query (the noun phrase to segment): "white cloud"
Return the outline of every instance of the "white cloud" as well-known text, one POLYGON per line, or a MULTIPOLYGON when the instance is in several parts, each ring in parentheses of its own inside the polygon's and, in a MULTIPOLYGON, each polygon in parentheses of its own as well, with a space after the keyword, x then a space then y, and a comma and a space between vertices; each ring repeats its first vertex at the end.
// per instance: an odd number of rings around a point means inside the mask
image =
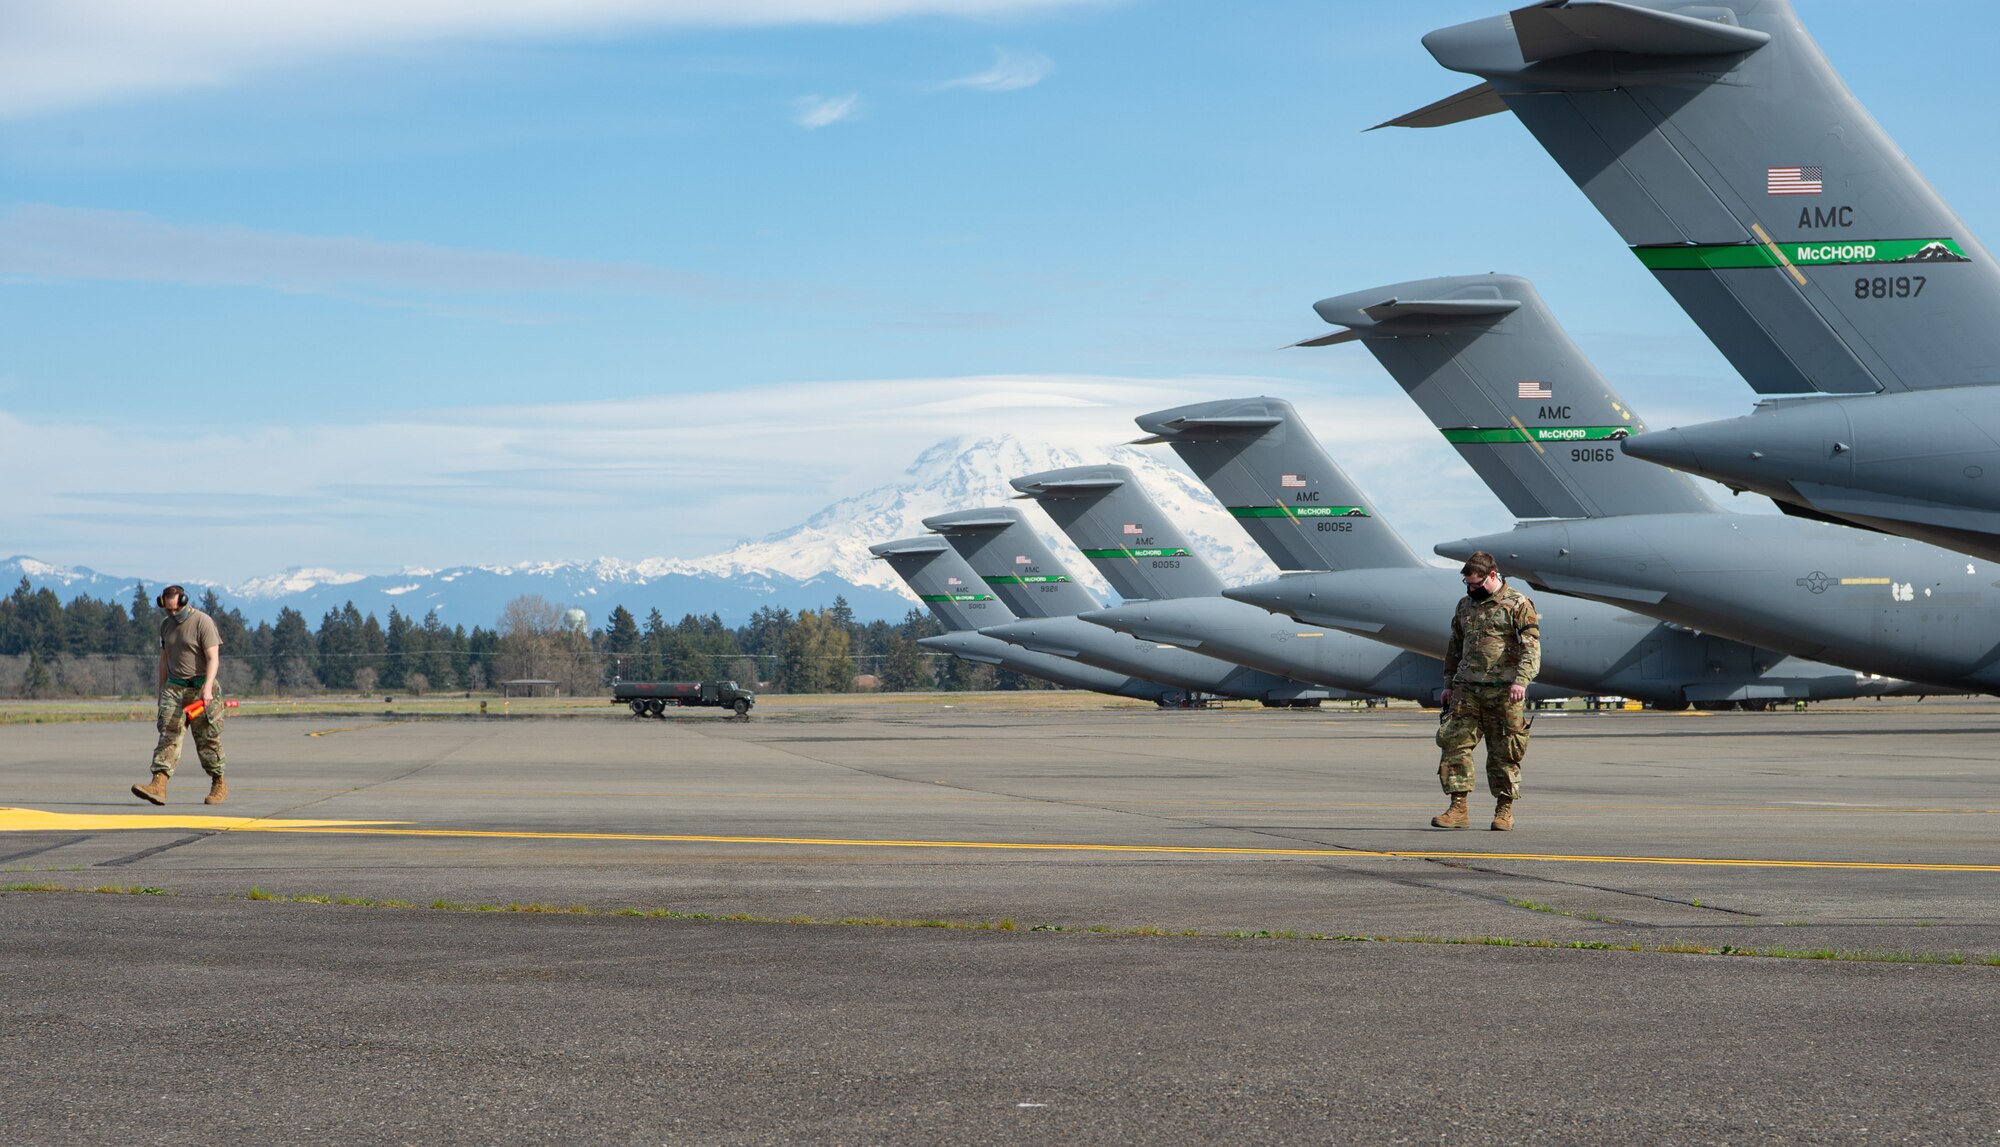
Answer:
POLYGON ((984 71, 956 78, 940 86, 945 89, 961 88, 995 92, 1018 90, 1039 84, 1054 68, 1050 58, 1038 53, 1016 54, 996 48, 994 65, 984 71))
POLYGON ((816 95, 804 97, 794 102, 795 109, 794 122, 808 130, 815 130, 853 118, 860 108, 860 98, 857 92, 838 96, 826 97, 816 95))
POLYGON ((1099 0, 415 0, 63 0, 59 3, 0 4, 0 117, 17 117, 146 93, 227 85, 248 76, 354 54, 409 45, 613 35, 680 28, 869 23, 922 15, 994 17, 1103 1, 1099 0))
POLYGON ((301 235, 231 226, 173 223, 140 213, 20 204, 0 212, 0 276, 162 282, 214 286, 253 286, 290 291, 382 290, 445 293, 488 293, 589 290, 662 294, 709 299, 745 292, 705 276, 642 264, 552 257, 350 237, 301 235))
POLYGON ((1134 415, 1196 400, 1266 393, 1288 397, 1390 520, 1417 545, 1504 528, 1511 520, 1403 396, 1392 391, 1352 397, 1263 377, 1144 379, 1085 376, 1006 376, 802 384, 596 403, 430 411, 365 423, 256 427, 221 419, 192 439, 182 427, 33 422, 0 412, 0 480, 9 490, 9 551, 105 569, 186 568, 193 558, 209 564, 192 574, 228 582, 297 564, 373 570, 603 554, 697 557, 792 526, 832 501, 894 481, 923 449, 953 436, 1001 434, 1098 453, 1138 437, 1134 415), (160 480, 183 471, 186 457, 202 458, 203 494, 162 498, 185 485, 160 480))

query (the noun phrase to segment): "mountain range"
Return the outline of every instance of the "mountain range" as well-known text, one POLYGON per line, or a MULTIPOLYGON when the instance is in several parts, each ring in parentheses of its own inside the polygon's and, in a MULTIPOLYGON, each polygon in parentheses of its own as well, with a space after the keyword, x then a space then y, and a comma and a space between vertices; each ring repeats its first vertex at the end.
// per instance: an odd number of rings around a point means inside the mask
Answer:
MULTIPOLYGON (((139 583, 152 592, 172 581, 184 581, 197 598, 207 588, 254 625, 292 607, 316 627, 324 613, 351 601, 363 612, 386 618, 391 607, 416 617, 434 610, 445 624, 493 626, 507 602, 526 593, 585 611, 594 627, 620 603, 642 620, 656 607, 671 623, 685 613, 717 613, 726 624, 742 624, 760 607, 821 608, 843 595, 859 619, 898 619, 917 602, 898 578, 867 552, 870 544, 925 533, 920 520, 939 513, 1002 503, 1016 496, 1007 479, 1043 470, 1109 461, 1130 467, 1162 508, 1231 583, 1273 576, 1274 570, 1200 484, 1153 453, 1125 446, 1089 451, 999 435, 948 439, 925 450, 897 481, 833 502, 797 525, 708 557, 526 561, 510 564, 405 569, 387 576, 298 567, 233 585, 190 582, 184 578, 114 575, 17 556, 0 563, 0 588, 26 580, 35 588, 49 587, 65 600, 81 595, 127 602, 139 583)), ((1078 578, 1108 600, 1111 594, 1080 554, 1032 507, 1028 512, 1078 578)))

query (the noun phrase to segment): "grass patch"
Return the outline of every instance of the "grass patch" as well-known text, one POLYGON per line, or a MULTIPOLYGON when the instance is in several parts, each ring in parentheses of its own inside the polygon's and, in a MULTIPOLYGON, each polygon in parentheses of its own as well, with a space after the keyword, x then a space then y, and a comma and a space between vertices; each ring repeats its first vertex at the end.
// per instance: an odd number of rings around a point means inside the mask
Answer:
POLYGON ((83 723, 94 722, 154 720, 156 715, 149 707, 145 712, 116 710, 98 711, 78 711, 55 709, 0 712, 0 726, 83 723))
POLYGON ((1511 906, 1525 910, 1547 914, 1596 922, 1617 922, 1594 912, 1565 910, 1531 900, 1508 898, 1506 902, 1511 906))

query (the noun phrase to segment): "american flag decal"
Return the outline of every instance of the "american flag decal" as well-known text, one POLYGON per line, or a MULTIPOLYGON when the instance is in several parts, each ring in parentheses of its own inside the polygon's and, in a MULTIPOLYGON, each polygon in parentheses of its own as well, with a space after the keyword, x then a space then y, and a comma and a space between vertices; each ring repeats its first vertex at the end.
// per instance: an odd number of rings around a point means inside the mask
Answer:
POLYGON ((1546 383, 1540 382, 1523 381, 1518 384, 1517 398, 1522 399, 1553 399, 1553 391, 1546 383))
POLYGON ((1033 563, 1031 558, 1025 555, 1017 555, 1014 560, 1014 564, 1019 565, 1032 565, 1033 563))
POLYGON ((1122 530, 1123 534, 1128 535, 1139 535, 1145 533, 1140 525, 1127 523, 1123 525, 1122 530))
POLYGON ((1281 478, 1281 488, 1304 488, 1307 484, 1306 480, 1296 474, 1283 474, 1281 478))
POLYGON ((1817 195, 1823 192, 1823 168, 1819 166, 1802 166, 1798 167, 1767 167, 1767 195, 1817 195))
POLYGON ((947 583, 951 586, 958 586, 963 584, 961 580, 954 576, 948 576, 947 583))

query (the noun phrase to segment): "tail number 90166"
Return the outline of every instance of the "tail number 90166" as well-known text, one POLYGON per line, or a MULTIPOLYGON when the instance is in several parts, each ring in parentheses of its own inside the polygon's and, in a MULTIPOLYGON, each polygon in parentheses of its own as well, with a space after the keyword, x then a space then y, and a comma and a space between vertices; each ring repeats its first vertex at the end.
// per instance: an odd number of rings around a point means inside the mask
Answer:
POLYGON ((1612 462, 1616 456, 1617 452, 1611 448, 1602 447, 1574 448, 1569 451, 1573 462, 1612 462))

